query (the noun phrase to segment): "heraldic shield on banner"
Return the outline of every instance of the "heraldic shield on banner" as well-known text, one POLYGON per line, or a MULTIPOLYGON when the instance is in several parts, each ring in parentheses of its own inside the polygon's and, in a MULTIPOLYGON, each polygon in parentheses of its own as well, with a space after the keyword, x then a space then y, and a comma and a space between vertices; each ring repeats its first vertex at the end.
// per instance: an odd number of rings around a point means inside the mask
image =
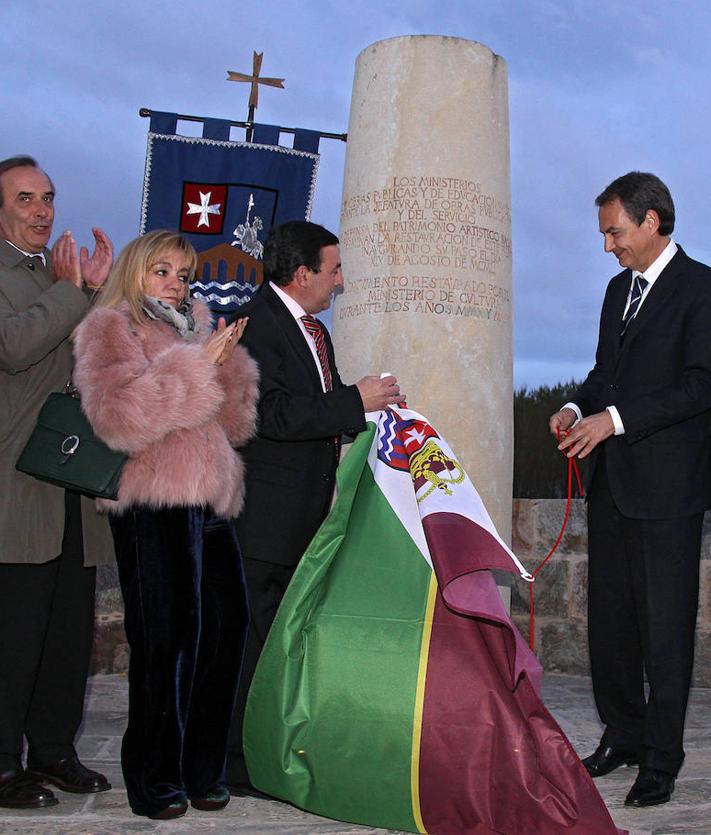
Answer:
POLYGON ((153 111, 148 136, 140 234, 156 229, 178 230, 192 243, 198 254, 198 268, 192 294, 206 301, 215 314, 228 315, 250 299, 263 279, 262 255, 264 243, 272 226, 291 220, 310 218, 319 158, 318 152, 319 134, 312 131, 295 131, 293 149, 278 145, 280 130, 277 126, 254 125, 253 142, 229 141, 230 121, 203 119, 203 137, 193 137, 176 134, 178 115, 153 111))

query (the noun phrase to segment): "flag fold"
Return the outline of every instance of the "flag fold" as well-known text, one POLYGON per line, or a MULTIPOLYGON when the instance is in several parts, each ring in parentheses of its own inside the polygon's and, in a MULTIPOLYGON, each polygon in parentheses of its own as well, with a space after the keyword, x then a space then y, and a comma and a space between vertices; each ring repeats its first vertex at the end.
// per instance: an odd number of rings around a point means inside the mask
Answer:
POLYGON ((539 698, 541 667, 510 619, 488 568, 502 569, 531 577, 499 536, 475 488, 448 445, 424 417, 405 408, 374 413, 338 470, 338 499, 301 560, 273 624, 251 686, 245 720, 245 748, 250 778, 257 788, 314 813, 355 823, 437 835, 557 835, 599 835, 619 833, 573 748, 539 698))

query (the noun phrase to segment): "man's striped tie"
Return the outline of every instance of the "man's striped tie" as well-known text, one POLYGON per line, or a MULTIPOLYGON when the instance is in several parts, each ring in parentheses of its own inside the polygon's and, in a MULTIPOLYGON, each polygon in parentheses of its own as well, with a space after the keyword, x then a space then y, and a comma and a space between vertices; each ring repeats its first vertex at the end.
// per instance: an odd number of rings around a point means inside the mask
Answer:
POLYGON ((644 291, 649 281, 640 275, 635 277, 629 307, 622 321, 622 325, 619 339, 623 339, 628 328, 635 316, 639 308, 644 291))
POLYGON ((323 328, 320 322, 310 314, 305 314, 301 319, 307 331, 314 341, 323 376, 325 390, 329 393, 332 389, 332 378, 323 328))

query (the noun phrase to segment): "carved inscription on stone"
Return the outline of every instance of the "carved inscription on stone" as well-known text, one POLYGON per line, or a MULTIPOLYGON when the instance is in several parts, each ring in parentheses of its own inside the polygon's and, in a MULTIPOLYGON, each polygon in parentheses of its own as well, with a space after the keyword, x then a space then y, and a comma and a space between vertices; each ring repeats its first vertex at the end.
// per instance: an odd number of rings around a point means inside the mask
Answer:
POLYGON ((355 256, 353 260, 360 266, 359 275, 346 276, 346 294, 336 310, 339 320, 375 313, 415 312, 460 317, 472 317, 489 322, 508 322, 511 316, 511 297, 508 280, 511 251, 509 206, 483 191, 480 183, 467 179, 433 176, 397 176, 382 188, 347 197, 342 206, 341 249, 355 256), (497 281, 500 271, 506 277, 504 286, 497 281))

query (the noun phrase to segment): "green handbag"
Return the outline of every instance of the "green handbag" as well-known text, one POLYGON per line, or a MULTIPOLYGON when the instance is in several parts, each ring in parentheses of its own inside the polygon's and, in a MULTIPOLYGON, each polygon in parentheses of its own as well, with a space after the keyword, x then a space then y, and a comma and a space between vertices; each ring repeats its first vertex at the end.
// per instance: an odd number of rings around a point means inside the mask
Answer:
POLYGON ((93 498, 116 499, 122 468, 127 458, 125 454, 110 449, 95 436, 88 420, 82 411, 80 399, 68 391, 64 393, 51 393, 40 410, 36 425, 16 464, 16 469, 38 479, 93 498))

